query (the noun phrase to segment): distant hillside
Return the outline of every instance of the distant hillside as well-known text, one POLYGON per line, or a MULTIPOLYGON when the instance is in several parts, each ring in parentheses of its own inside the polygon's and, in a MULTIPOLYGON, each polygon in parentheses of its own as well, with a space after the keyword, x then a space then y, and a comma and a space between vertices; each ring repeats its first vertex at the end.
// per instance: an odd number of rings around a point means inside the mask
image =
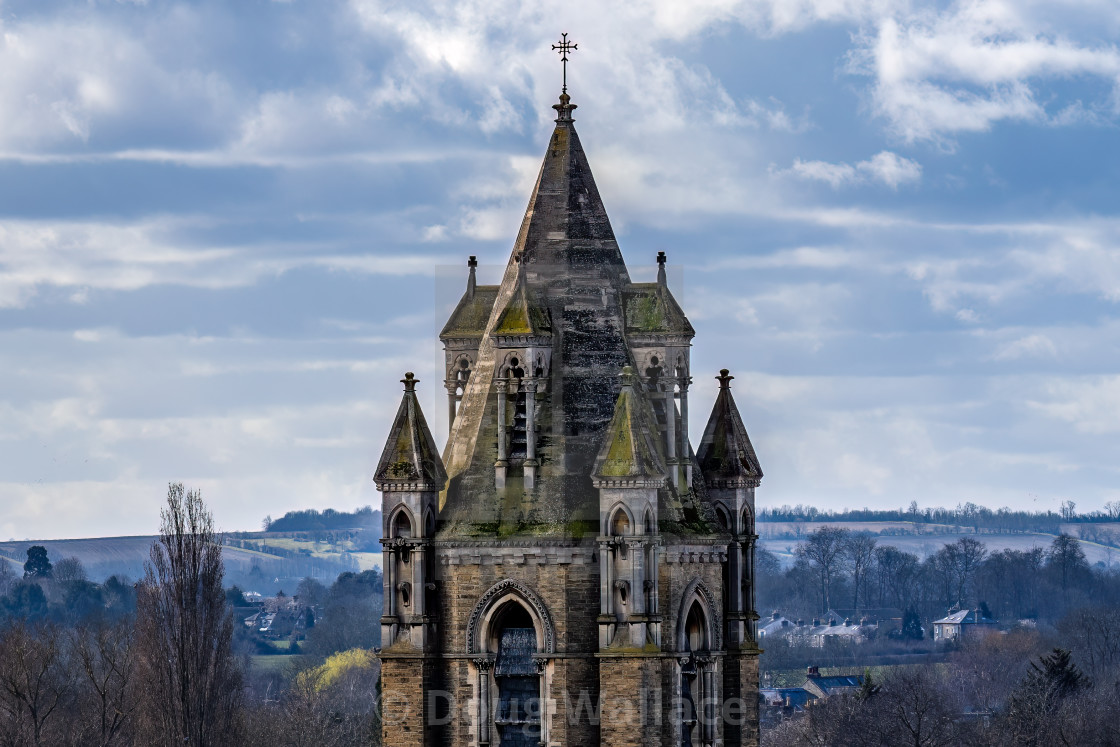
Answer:
POLYGON ((825 519, 816 521, 760 521, 756 526, 760 538, 759 546, 777 555, 784 566, 793 564, 796 546, 815 530, 825 526, 837 527, 874 534, 880 545, 890 545, 924 558, 967 535, 983 543, 990 552, 1006 549, 1027 550, 1036 547, 1049 548, 1059 531, 1078 537, 1089 564, 1099 564, 1109 568, 1120 564, 1120 548, 1116 545, 1120 536, 1120 523, 1057 524, 1054 532, 1009 531, 939 524, 899 521, 848 521, 825 519))
MULTIPOLYGON (((270 593, 280 589, 293 590, 301 578, 311 576, 326 582, 333 581, 341 572, 363 570, 380 566, 380 521, 378 517, 376 529, 324 530, 278 533, 248 532, 228 534, 223 552, 227 585, 238 585, 244 589, 270 593)), ((21 573, 28 546, 39 545, 45 546, 52 563, 69 556, 81 560, 90 579, 99 582, 112 575, 123 575, 135 581, 142 576, 155 536, 129 536, 62 540, 35 540, 0 542, 0 558, 12 564, 14 570, 21 573)))
POLYGON ((320 512, 314 509, 291 511, 275 521, 266 516, 263 529, 267 532, 301 532, 381 527, 381 512, 373 510, 371 506, 365 506, 353 512, 337 511, 329 508, 320 512))

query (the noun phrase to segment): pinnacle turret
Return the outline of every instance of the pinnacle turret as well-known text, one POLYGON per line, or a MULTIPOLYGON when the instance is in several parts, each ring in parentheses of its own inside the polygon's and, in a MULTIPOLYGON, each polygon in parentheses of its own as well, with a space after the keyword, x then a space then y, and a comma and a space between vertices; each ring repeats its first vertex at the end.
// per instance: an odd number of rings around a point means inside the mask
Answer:
POLYGON ((418 490, 437 491, 442 490, 448 479, 437 447, 425 420, 416 395, 415 386, 418 381, 412 372, 408 372, 401 381, 405 386, 403 398, 373 478, 380 491, 403 490, 418 490))
POLYGON ((727 369, 722 369, 717 379, 720 385, 715 403, 700 444, 697 458, 705 481, 709 486, 732 487, 757 487, 762 477, 762 471, 730 389, 730 382, 733 378, 727 369))

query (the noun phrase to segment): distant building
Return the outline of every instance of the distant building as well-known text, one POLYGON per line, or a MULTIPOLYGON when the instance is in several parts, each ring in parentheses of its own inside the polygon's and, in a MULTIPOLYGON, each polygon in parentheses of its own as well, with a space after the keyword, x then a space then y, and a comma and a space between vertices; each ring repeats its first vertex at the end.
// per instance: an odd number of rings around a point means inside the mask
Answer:
POLYGON ((903 617, 903 611, 896 608, 874 608, 842 609, 830 609, 826 615, 826 619, 830 621, 835 620, 841 624, 846 620, 859 620, 861 626, 874 625, 878 635, 887 635, 892 631, 901 629, 903 617))
POLYGON ((818 697, 802 687, 765 687, 760 689, 760 718, 762 723, 769 724, 775 723, 798 716, 804 712, 818 697))
POLYGON ((759 621, 758 634, 759 641, 769 638, 773 639, 778 637, 787 636, 796 631, 802 626, 800 621, 793 621, 781 615, 778 611, 774 611, 771 618, 759 621))
POLYGON ((947 616, 933 622, 933 634, 935 642, 943 642, 958 641, 985 635, 998 629, 998 622, 982 614, 980 610, 963 609, 965 610, 951 610, 947 616))
POLYGON ((863 684, 863 675, 837 675, 821 676, 818 666, 810 666, 807 670, 806 681, 801 687, 816 698, 826 698, 836 694, 855 693, 859 691, 863 684))

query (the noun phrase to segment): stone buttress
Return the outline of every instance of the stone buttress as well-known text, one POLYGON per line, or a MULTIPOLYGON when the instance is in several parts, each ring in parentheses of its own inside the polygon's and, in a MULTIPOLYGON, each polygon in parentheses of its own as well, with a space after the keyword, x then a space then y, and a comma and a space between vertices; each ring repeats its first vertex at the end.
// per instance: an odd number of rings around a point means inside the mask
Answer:
POLYGON ((386 598, 382 625, 383 692, 417 703, 405 718, 385 718, 383 743, 461 745, 757 745, 757 657, 753 621, 753 498, 761 473, 729 392, 722 389, 698 455, 691 447, 688 426, 692 327, 666 283, 664 251, 657 254, 657 281, 635 284, 628 272, 571 117, 575 106, 563 93, 545 156, 500 284, 478 285, 475 256, 469 259, 466 290, 442 331, 449 437, 441 456, 436 452, 416 399, 414 377, 405 376, 406 393, 375 478, 384 497, 386 598), (731 723, 723 715, 728 697, 752 701, 754 724, 731 723), (748 449, 752 474, 732 476, 719 449, 740 451, 748 449))

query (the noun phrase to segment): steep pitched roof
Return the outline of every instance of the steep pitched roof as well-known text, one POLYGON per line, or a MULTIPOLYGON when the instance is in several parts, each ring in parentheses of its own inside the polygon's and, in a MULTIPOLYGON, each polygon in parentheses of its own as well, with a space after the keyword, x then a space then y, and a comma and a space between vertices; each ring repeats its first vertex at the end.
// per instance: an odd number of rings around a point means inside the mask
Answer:
POLYGON ((718 378, 720 387, 713 409, 702 438, 697 457, 706 484, 715 487, 756 487, 763 476, 758 460, 730 391, 730 376, 727 369, 722 369, 718 378))
POLYGON ((696 332, 666 285, 659 283, 633 283, 624 293, 624 303, 626 319, 626 328, 628 336, 655 335, 680 335, 692 338, 696 332))
POLYGON ((418 381, 410 371, 401 382, 405 384, 405 392, 373 478, 379 490, 442 490, 448 479, 436 445, 425 420, 415 393, 415 385, 418 381))
POLYGON ((441 340, 452 338, 481 338, 484 332, 498 294, 499 285, 480 285, 465 293, 452 313, 439 335, 441 340))
POLYGON ((551 325, 547 308, 543 308, 532 299, 526 287, 524 268, 520 266, 518 274, 517 286, 499 317, 492 334, 501 337, 533 337, 551 333, 551 325))
POLYGON ((592 471, 592 476, 597 486, 616 485, 662 487, 666 484, 666 470, 656 442, 647 404, 633 386, 633 370, 628 366, 623 369, 622 379, 623 385, 615 404, 614 414, 606 432, 592 471))

